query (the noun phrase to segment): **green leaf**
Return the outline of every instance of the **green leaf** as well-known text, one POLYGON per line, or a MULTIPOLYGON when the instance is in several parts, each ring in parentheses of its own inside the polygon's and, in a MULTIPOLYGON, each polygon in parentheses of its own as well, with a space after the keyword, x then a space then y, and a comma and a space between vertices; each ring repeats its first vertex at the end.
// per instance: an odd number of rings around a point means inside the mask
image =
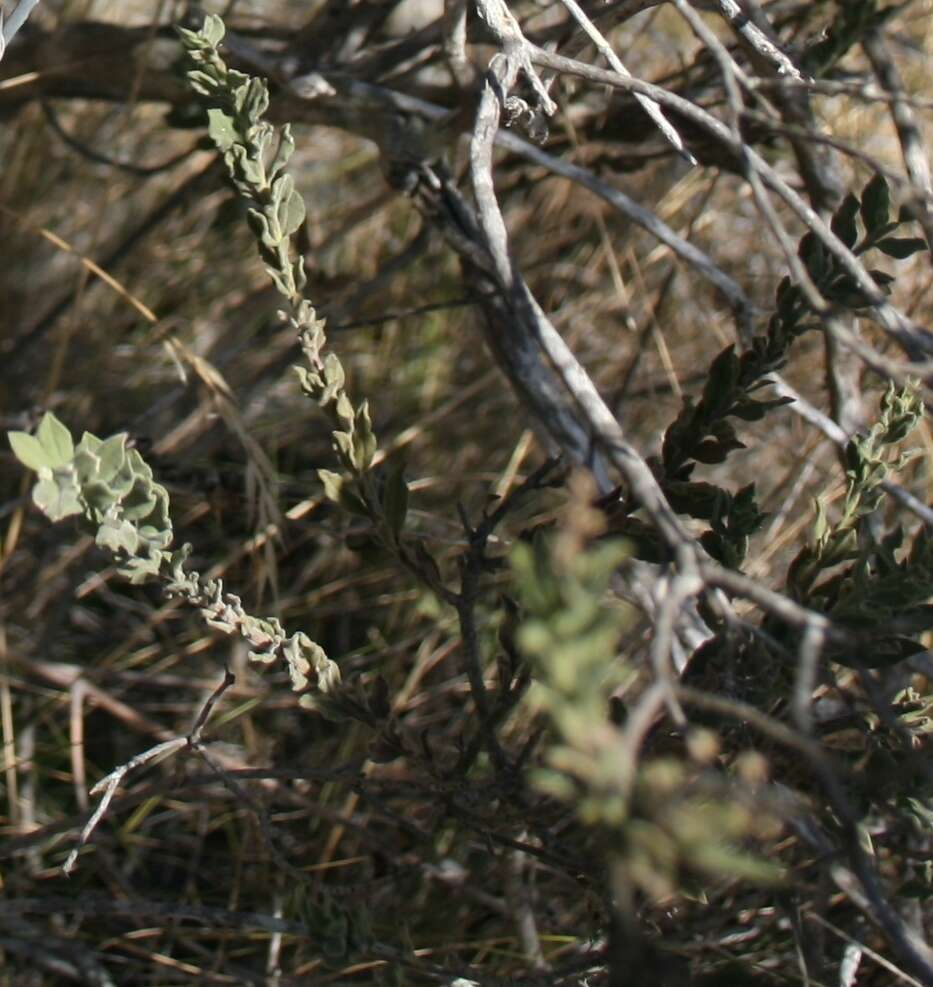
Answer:
POLYGON ((729 448, 723 444, 711 439, 707 439, 697 444, 692 450, 691 453, 692 458, 701 463, 710 465, 724 462, 728 456, 729 448))
POLYGON ((741 366, 740 360, 734 350, 734 346, 730 345, 720 352, 710 365, 707 382, 704 388, 703 397, 703 405, 711 411, 722 408, 725 402, 730 400, 740 376, 741 366))
POLYGON ((274 179, 284 168, 287 164, 295 148, 295 142, 289 124, 285 124, 282 128, 278 147, 269 168, 270 177, 274 179))
POLYGON ((68 478, 56 477, 57 478, 40 480, 33 489, 32 497, 35 504, 52 522, 56 522, 66 517, 83 514, 84 509, 78 495, 78 489, 68 478))
POLYGON ((355 459, 354 443, 352 434, 344 431, 334 431, 332 435, 333 447, 341 461, 348 469, 358 469, 355 459))
POLYGON ((238 167, 242 172, 242 176, 253 189, 266 187, 266 178, 263 160, 248 157, 245 150, 241 145, 237 145, 232 148, 231 153, 235 153, 238 167))
POLYGON ((304 200, 296 190, 292 190, 286 201, 279 206, 279 220, 284 236, 290 236, 298 230, 305 218, 306 213, 304 200))
POLYGON ((729 414, 742 420, 750 422, 761 420, 769 410, 792 403, 794 399, 789 397, 781 397, 763 401, 757 401, 747 398, 743 398, 730 410, 729 414))
POLYGON ((78 447, 78 451, 84 450, 96 455, 103 444, 102 440, 91 433, 84 431, 78 447))
POLYGON ((137 552, 139 545, 139 536, 136 528, 125 520, 114 518, 107 518, 101 523, 94 541, 98 546, 116 555, 124 554, 133 557, 137 552))
POLYGON ((869 269, 868 273, 872 278, 884 294, 890 294, 890 286, 896 279, 891 275, 884 271, 877 269, 869 269))
POLYGON ((150 549, 168 549, 172 542, 173 538, 173 533, 171 526, 165 527, 158 527, 151 525, 143 525, 137 529, 140 541, 148 545, 150 549))
POLYGON ((47 412, 40 423, 36 436, 49 457, 49 465, 53 468, 64 465, 71 461, 74 453, 74 446, 70 432, 57 418, 52 412, 47 412))
POLYGON ((113 490, 108 484, 94 480, 92 480, 82 485, 83 498, 92 512, 96 512, 99 517, 104 515, 114 507, 117 502, 117 498, 113 490))
POLYGON ((831 227, 834 233, 850 248, 856 243, 858 232, 856 218, 859 212, 859 202, 854 194, 849 193, 845 198, 833 217, 831 227))
POLYGON ((318 476, 324 487, 325 495, 327 499, 335 503, 340 503, 342 489, 346 481, 344 476, 335 472, 325 469, 318 469, 318 476))
POLYGON ((213 48, 218 47, 225 34, 225 28, 223 20, 218 15, 210 14, 206 16, 200 32, 201 37, 213 48))
MULTIPOLYGON (((100 462, 97 453, 86 448, 83 442, 77 448, 73 461, 73 465, 77 475, 78 483, 83 485, 96 479, 99 473, 100 462)), ((96 447, 99 451, 102 443, 96 447)))
POLYGON ((289 198, 294 190, 294 182, 292 178, 289 174, 282 174, 273 182, 271 190, 271 197, 273 205, 278 208, 281 204, 289 198))
POLYGON ((363 400, 358 408, 355 421, 353 463, 356 468, 362 473, 368 470, 372 464, 377 448, 377 440, 373 431, 368 402, 367 400, 363 400))
POLYGON ((863 192, 860 209, 862 218, 869 235, 877 234, 884 225, 888 223, 890 214, 890 195, 887 182, 882 175, 876 174, 866 186, 863 192))
POLYGON ((37 471, 43 468, 51 468, 51 463, 49 455, 45 448, 41 445, 38 439, 31 434, 19 431, 8 432, 8 438, 14 454, 18 460, 30 469, 37 471))
POLYGON ((866 643, 864 649, 857 654, 850 652, 830 654, 832 660, 847 667, 858 668, 882 668, 892 666, 914 655, 926 650, 922 644, 909 638, 892 636, 873 639, 866 643))
POLYGON ((196 69, 188 71, 187 75, 188 83, 193 90, 200 95, 205 96, 210 98, 217 88, 217 83, 213 76, 206 72, 196 69))
POLYGON ((99 459, 98 476, 101 481, 108 482, 112 480, 123 467, 126 461, 126 445, 127 437, 126 433, 119 433, 108 439, 98 448, 97 455, 99 459))
POLYGON ((878 242, 875 246, 884 253, 891 257, 898 259, 904 259, 927 248, 926 241, 921 238, 903 237, 888 237, 878 242))
MULTIPOLYGON (((257 124, 265 114, 268 107, 269 100, 267 87, 262 79, 253 77, 248 79, 248 81, 242 95, 242 110, 250 121, 257 124)), ((236 95, 239 102, 240 93, 236 95)))
POLYGON ((159 574, 161 567, 162 557, 160 553, 153 553, 145 557, 135 556, 127 560, 126 564, 119 570, 120 574, 129 580, 130 584, 137 585, 146 583, 159 574))
POLYGON ((337 397, 335 412, 342 425, 349 432, 353 431, 355 420, 355 412, 349 397, 344 390, 337 397))
POLYGON ((234 120, 232 117, 219 108, 213 107, 208 109, 208 131, 216 146, 223 152, 227 151, 239 140, 234 120))
POLYGON ((729 497, 727 492, 709 483, 699 482, 670 481, 664 487, 664 491, 673 509, 678 513, 702 520, 710 520, 714 517, 721 515, 729 497))
POLYGON ((822 541, 826 536, 829 530, 829 525, 825 510, 824 502, 820 499, 815 500, 815 508, 816 518, 813 531, 813 540, 818 543, 822 541))
POLYGON ((323 368, 323 378, 325 385, 318 399, 322 406, 337 398, 345 387, 345 371, 337 355, 331 351, 325 358, 323 368))
POLYGON ((809 232, 801 239, 798 251, 799 255, 814 282, 819 285, 823 279, 831 271, 831 266, 826 248, 820 239, 813 232, 809 232))
POLYGON ((156 506, 157 501, 156 484, 144 479, 137 479, 131 490, 123 500, 121 506, 121 513, 126 519, 138 521, 148 517, 156 506))

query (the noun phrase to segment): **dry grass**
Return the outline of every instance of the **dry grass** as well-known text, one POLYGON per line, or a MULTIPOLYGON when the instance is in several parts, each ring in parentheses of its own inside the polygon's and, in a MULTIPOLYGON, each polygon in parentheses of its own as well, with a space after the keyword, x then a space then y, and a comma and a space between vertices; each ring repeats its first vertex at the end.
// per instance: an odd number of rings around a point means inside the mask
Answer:
MULTIPOLYGON (((365 760, 373 735, 360 725, 336 726, 296 708, 284 672, 251 668, 243 648, 211 633, 180 605, 120 581, 89 540, 50 526, 28 505, 26 480, 2 452, 0 584, 0 882, 0 985, 11 987, 75 982, 119 985, 373 983, 392 965, 387 955, 326 965, 318 944, 297 930, 324 933, 326 923, 309 903, 321 886, 372 915, 374 940, 397 943, 422 965, 401 975, 404 983, 426 983, 439 970, 485 970, 494 984, 527 967, 509 896, 529 858, 487 841, 510 807, 481 788, 477 805, 452 781, 446 804, 399 761, 381 766, 365 760), (193 754, 168 759, 127 780, 70 879, 59 870, 88 812, 90 785, 141 750, 187 731, 227 665, 237 675, 209 727, 210 749, 239 784, 232 790, 193 754), (4 902, 38 901, 28 913, 4 902)), ((1 427, 23 429, 49 408, 78 431, 131 432, 170 491, 179 540, 194 543, 196 563, 242 596, 249 608, 308 631, 351 675, 386 677, 394 713, 413 739, 423 735, 438 765, 450 764, 474 714, 454 615, 394 564, 363 527, 324 504, 314 470, 332 464, 327 423, 301 395, 288 369, 298 355, 260 266, 240 207, 197 144, 202 131, 167 129, 162 105, 133 101, 52 100, 50 107, 63 131, 114 159, 148 167, 191 152, 171 169, 146 177, 88 159, 61 141, 36 102, 3 119, 0 185, 1 427), (186 185, 194 190, 163 216, 159 210, 186 185)), ((307 203, 308 293, 329 319, 331 343, 350 372, 355 393, 369 396, 382 446, 407 458, 413 496, 411 521, 452 579, 464 539, 456 505, 476 519, 492 494, 508 494, 545 456, 519 405, 484 349, 454 256, 383 181, 373 145, 335 129, 301 128, 293 172, 307 203)), ((698 395, 710 359, 735 337, 726 305, 648 235, 565 180, 504 160, 499 178, 508 226, 530 285, 646 456, 654 454, 684 395, 698 395)), ((822 877, 807 848, 790 832, 772 851, 798 870, 802 891, 773 896, 723 880, 644 910, 643 923, 699 975, 740 960, 750 983, 797 984, 795 914, 837 961, 849 935, 889 958, 885 942, 822 877)), ((752 547, 745 572, 776 588, 810 529, 814 497, 834 504, 841 492, 837 452, 788 408, 739 431, 748 448, 705 475, 734 487, 754 479, 770 519, 752 547)), ((702 249, 766 308, 787 265, 762 227, 746 183, 713 167, 689 171, 667 156, 616 181, 702 249)), ((543 956, 558 969, 602 932, 596 881, 574 880, 545 855, 532 880, 543 956)), ((694 62, 693 39, 671 9, 640 15, 613 36, 634 74, 663 81, 694 62)), ((834 134, 900 171, 896 138, 883 105, 818 96, 813 107, 834 134)), ((933 3, 917 0, 896 26, 906 85, 920 97, 927 94, 933 3)), ((42 27, 94 17, 119 23, 150 23, 152 8, 121 2, 53 5, 42 12, 42 27)), ((796 348, 785 376, 815 405, 826 408, 822 341, 811 333, 796 348)), ((929 321, 929 258, 899 264, 894 301, 919 322, 929 321)), ((552 141, 573 158, 609 161, 627 152, 556 119, 552 141)), ((589 860, 590 838, 562 811, 555 814, 553 856, 589 860)), ((924 427, 916 444, 924 454, 899 481, 928 502, 930 434, 924 427)), ((876 964, 866 952, 858 985, 912 982, 876 964)), ((555 494, 504 526, 502 544, 554 507, 555 494)), ((479 609, 485 642, 494 651, 498 617, 492 591, 479 609)), ((534 724, 517 714, 504 733, 512 750, 529 739, 534 724)), ((267 4, 236 5, 233 22, 272 18, 267 4)), ((299 5, 277 4, 275 17, 295 27, 307 16, 299 5)), ((869 171, 842 159, 848 185, 861 188, 869 171)), ((559 81, 556 92, 567 107, 584 87, 559 81)), ((882 383, 869 372, 863 379, 871 403, 882 383)), ((173 5, 159 4, 158 19, 169 22, 173 5)))

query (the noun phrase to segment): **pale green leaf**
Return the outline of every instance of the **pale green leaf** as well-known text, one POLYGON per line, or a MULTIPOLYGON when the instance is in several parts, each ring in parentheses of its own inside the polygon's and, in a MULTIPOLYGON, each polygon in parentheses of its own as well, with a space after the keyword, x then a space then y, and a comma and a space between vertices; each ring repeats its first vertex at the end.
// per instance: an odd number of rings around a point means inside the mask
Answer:
POLYGON ((56 522, 66 517, 82 514, 84 510, 78 495, 78 489, 70 482, 62 482, 61 478, 42 480, 34 486, 32 497, 35 504, 51 521, 56 522))
POLYGON ((224 36, 225 32, 225 27, 222 19, 218 16, 213 14, 209 14, 205 18, 201 31, 201 36, 210 46, 214 48, 218 47, 224 36))
POLYGON ((95 540, 98 546, 116 555, 123 554, 130 556, 136 555, 139 545, 139 535, 135 527, 125 520, 108 518, 100 525, 95 540))
POLYGON ((219 108, 209 108, 208 113, 209 124, 208 129, 211 138, 215 144, 222 152, 226 152, 237 142, 238 136, 234 124, 234 119, 219 108))
POLYGON ((318 469, 318 475, 323 485, 326 497, 331 501, 335 503, 339 503, 341 498, 341 491, 345 481, 343 476, 335 472, 325 469, 318 469))
POLYGON ((287 199, 280 207, 279 214, 280 225, 285 236, 290 236, 298 230, 305 218, 306 212, 303 198, 297 191, 293 190, 287 199))
POLYGON ((36 471, 44 467, 49 469, 51 465, 49 454, 36 437, 28 433, 17 431, 8 432, 8 438, 14 454, 19 461, 29 468, 36 471))
POLYGON ((126 433, 119 433, 106 440, 100 447, 97 453, 100 463, 98 468, 99 480, 106 482, 111 481, 123 467, 126 460, 126 452, 125 448, 127 437, 126 433))
POLYGON ((64 465, 70 461, 74 454, 74 446, 70 432, 57 418, 52 412, 47 412, 40 423, 36 436, 48 455, 49 465, 53 468, 64 465))

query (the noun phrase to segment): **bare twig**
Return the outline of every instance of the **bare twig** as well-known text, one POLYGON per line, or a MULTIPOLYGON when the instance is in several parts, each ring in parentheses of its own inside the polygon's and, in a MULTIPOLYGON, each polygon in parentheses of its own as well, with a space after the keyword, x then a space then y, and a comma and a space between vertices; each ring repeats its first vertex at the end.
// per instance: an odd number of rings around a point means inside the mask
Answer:
POLYGON ((735 0, 719 0, 718 5, 724 17, 740 37, 744 39, 750 47, 766 60, 774 65, 780 75, 789 77, 798 81, 806 81, 806 77, 795 65, 774 39, 766 33, 746 14, 735 0))
POLYGON ((862 44, 874 70, 880 86, 890 98, 890 111, 897 132, 906 171, 914 187, 910 205, 915 216, 923 230, 929 247, 933 252, 933 215, 930 208, 930 196, 933 189, 929 164, 929 156, 923 144, 923 138, 905 94, 900 75, 879 30, 873 30, 864 37, 862 44))
MULTIPOLYGON (((662 105, 678 111, 720 141, 736 156, 747 155, 748 162, 760 176, 765 185, 774 191, 797 215, 809 230, 816 234, 827 249, 837 260, 869 302, 879 323, 899 344, 912 360, 919 360, 933 352, 933 334, 901 313, 889 302, 856 256, 836 235, 827 222, 755 151, 744 142, 736 139, 728 126, 693 102, 657 86, 621 76, 617 73, 603 70, 533 47, 531 55, 537 64, 573 74, 635 93, 640 92, 650 96, 662 105)), ((835 319, 831 305, 818 303, 814 305, 817 314, 826 319, 835 319)), ((812 305, 816 300, 808 296, 808 300, 812 305)))
POLYGON ((0 59, 1 61, 9 44, 15 36, 21 29, 30 15, 38 5, 39 0, 20 0, 8 19, 4 20, 1 10, 0 13, 0 59))
MULTIPOLYGON (((624 65, 613 48, 588 17, 576 0, 560 0, 613 69, 622 76, 631 77, 631 74, 624 65)), ((641 94, 636 94, 636 99, 668 141, 691 165, 695 166, 699 163, 686 147, 682 139, 656 102, 641 94)))
POLYGON ((165 741, 135 756, 99 781, 91 790, 92 795, 103 793, 101 800, 82 830, 77 843, 64 862, 62 869, 67 876, 72 872, 80 852, 105 814, 123 778, 136 769, 175 752, 183 747, 196 748, 200 743, 200 737, 212 709, 223 693, 235 682, 235 677, 226 668, 224 678, 201 708, 189 734, 165 741))

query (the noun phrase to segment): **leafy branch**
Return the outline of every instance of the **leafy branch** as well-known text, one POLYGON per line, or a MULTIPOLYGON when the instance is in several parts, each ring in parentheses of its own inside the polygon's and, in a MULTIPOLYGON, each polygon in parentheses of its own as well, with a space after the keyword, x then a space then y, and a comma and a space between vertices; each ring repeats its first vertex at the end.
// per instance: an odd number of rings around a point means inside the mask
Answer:
POLYGON ((602 514, 591 506, 591 491, 572 481, 570 500, 556 534, 517 545, 512 554, 512 567, 524 616, 516 639, 534 667, 528 705, 546 716, 552 730, 543 766, 531 775, 542 791, 574 806, 583 823, 606 834, 618 880, 657 899, 675 892, 689 873, 769 882, 779 879, 779 869, 742 848, 746 840, 775 835, 775 816, 753 805, 752 787, 710 768, 718 755, 717 739, 707 732, 691 736, 688 759, 664 756, 640 757, 645 733, 664 705, 660 684, 642 695, 619 725, 609 719, 610 696, 622 689, 630 690, 640 673, 617 652, 620 638, 632 615, 627 607, 609 593, 610 580, 630 551, 622 540, 599 538, 602 514))
POLYGON ((841 663, 869 667, 891 664, 924 649, 911 637, 933 626, 933 609, 926 602, 933 593, 933 542, 926 527, 920 527, 907 551, 902 553, 904 530, 899 526, 886 535, 877 536, 874 520, 886 496, 882 484, 891 472, 900 471, 915 455, 899 448, 923 418, 924 408, 917 386, 910 383, 899 391, 892 383, 882 397, 879 419, 867 434, 852 438, 846 448, 846 490, 840 517, 831 524, 824 505, 818 502, 812 543, 804 547, 791 564, 786 584, 791 597, 851 628, 871 631, 871 647, 851 657, 841 652, 832 656, 841 663))
POLYGON ((407 489, 400 470, 389 470, 387 480, 380 482, 371 474, 377 447, 367 400, 354 404, 347 390, 345 369, 335 352, 323 353, 326 341, 324 320, 318 318, 311 302, 302 294, 307 281, 302 260, 291 240, 305 219, 305 203, 285 169, 296 146, 288 123, 278 132, 264 117, 270 99, 265 82, 228 67, 218 49, 226 32, 221 18, 209 14, 200 31, 178 30, 194 68, 187 73, 189 83, 207 105, 208 131, 222 156, 233 184, 247 203, 247 216, 266 270, 289 309, 281 316, 288 319, 299 340, 307 365, 295 368, 302 389, 328 416, 332 430, 332 447, 344 474, 321 468, 318 472, 328 498, 350 511, 370 518, 390 544, 397 541, 407 510, 407 489))
POLYGON ((119 433, 104 441, 86 431, 76 446, 68 429, 49 411, 43 418, 35 435, 17 431, 7 433, 17 459, 39 475, 32 492, 33 503, 53 522, 76 516, 98 545, 117 560, 119 573, 135 585, 158 580, 167 596, 178 596, 199 609, 208 625, 227 634, 238 634, 251 645, 250 660, 265 665, 284 658, 294 690, 303 694, 299 702, 309 706, 312 691, 331 692, 340 684, 339 667, 303 631, 288 636, 277 618, 258 618, 246 613, 238 596, 224 591, 223 582, 186 568, 192 548, 188 543, 172 551, 174 536, 167 490, 154 480, 152 471, 137 449, 128 446, 126 433, 119 433))
MULTIPOLYGON (((697 465, 719 464, 745 445, 738 437, 733 421, 759 422, 771 411, 793 401, 787 397, 763 399, 756 394, 772 382, 767 375, 783 368, 794 341, 807 331, 818 327, 804 291, 785 276, 776 290, 775 309, 764 332, 756 336, 741 355, 730 344, 710 364, 702 394, 697 402, 686 395, 678 416, 665 432, 660 458, 651 463, 673 508, 678 512, 711 523, 701 542, 714 558, 731 567, 740 568, 748 549, 748 540, 766 519, 757 505, 754 483, 732 493, 716 485, 691 479, 697 465)), ((832 231, 858 255, 875 248, 893 259, 905 259, 927 247, 921 238, 892 236, 909 218, 903 214, 892 220, 889 187, 884 177, 878 174, 867 183, 860 197, 849 193, 832 217, 832 231)), ((809 231, 801 240, 797 252, 815 286, 828 301, 842 309, 856 311, 870 302, 818 236, 809 231)), ((642 524, 628 515, 633 505, 624 502, 616 512, 613 531, 634 538, 645 556, 644 546, 652 542, 642 524)), ((882 270, 868 271, 880 290, 886 291, 894 278, 882 270)))

